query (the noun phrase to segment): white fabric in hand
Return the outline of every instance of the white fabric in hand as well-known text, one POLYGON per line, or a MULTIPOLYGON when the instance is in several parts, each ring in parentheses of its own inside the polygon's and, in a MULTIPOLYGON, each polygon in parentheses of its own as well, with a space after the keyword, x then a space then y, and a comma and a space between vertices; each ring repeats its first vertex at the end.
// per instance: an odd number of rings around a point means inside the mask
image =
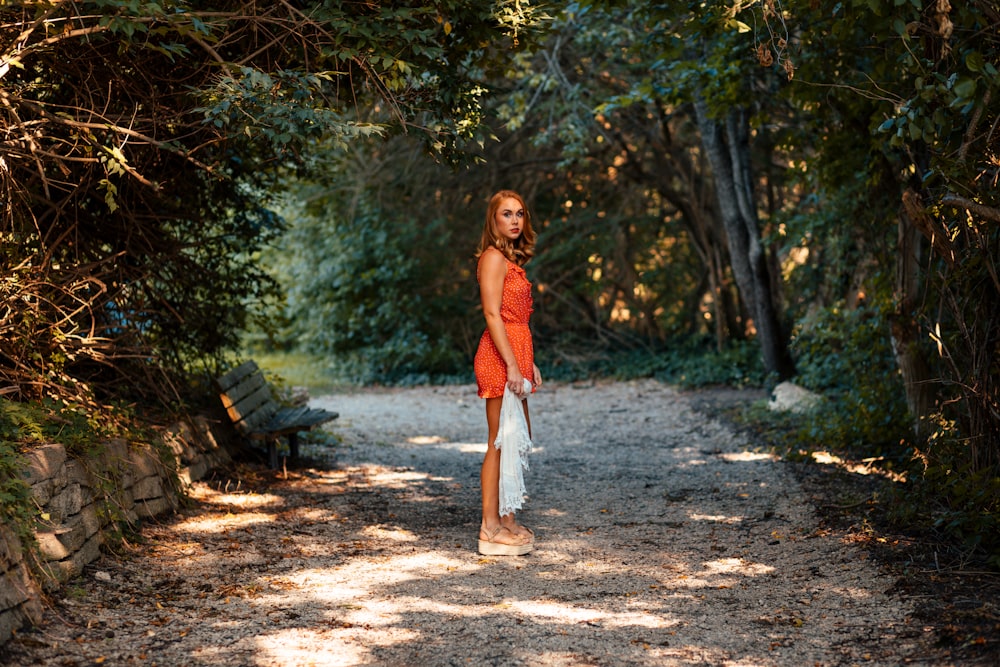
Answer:
MULTIPOLYGON (((499 515, 504 516, 521 508, 526 491, 522 471, 528 469, 527 455, 531 452, 532 444, 520 398, 511 391, 509 387, 505 387, 501 408, 499 429, 494 445, 500 452, 499 499, 499 515)), ((531 383, 525 378, 524 383, 524 395, 531 392, 531 383)))

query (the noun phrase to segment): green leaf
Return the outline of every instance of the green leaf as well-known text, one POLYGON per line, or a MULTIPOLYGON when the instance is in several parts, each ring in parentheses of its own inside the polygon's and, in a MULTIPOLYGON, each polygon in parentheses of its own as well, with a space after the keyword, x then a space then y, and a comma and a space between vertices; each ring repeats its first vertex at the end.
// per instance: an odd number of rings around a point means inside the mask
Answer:
POLYGON ((961 78, 954 84, 953 91, 958 98, 964 101, 964 100, 971 99, 975 93, 976 87, 976 81, 971 78, 961 78))
POLYGON ((973 51, 968 54, 965 59, 966 68, 973 72, 980 72, 983 70, 985 62, 983 56, 978 51, 973 51))

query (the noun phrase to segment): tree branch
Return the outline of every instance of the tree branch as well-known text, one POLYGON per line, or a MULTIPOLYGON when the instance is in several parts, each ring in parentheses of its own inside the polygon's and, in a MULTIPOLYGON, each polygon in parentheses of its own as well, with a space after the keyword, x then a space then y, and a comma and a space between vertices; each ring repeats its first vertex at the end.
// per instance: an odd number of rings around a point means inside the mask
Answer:
POLYGON ((977 203, 953 193, 948 193, 942 197, 941 202, 942 204, 966 210, 978 216, 994 222, 1000 222, 1000 210, 977 203))

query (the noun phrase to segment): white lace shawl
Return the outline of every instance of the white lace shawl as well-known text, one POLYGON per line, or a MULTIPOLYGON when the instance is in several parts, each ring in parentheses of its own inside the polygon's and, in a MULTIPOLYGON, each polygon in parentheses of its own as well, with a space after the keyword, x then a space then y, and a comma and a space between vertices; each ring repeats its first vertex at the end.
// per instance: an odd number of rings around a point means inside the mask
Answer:
MULTIPOLYGON (((501 408, 499 429, 494 445, 500 452, 499 501, 499 515, 504 516, 521 508, 526 491, 522 471, 528 469, 527 455, 531 452, 532 444, 520 398, 509 389, 505 387, 501 408)), ((531 383, 524 379, 525 393, 531 392, 531 383)))

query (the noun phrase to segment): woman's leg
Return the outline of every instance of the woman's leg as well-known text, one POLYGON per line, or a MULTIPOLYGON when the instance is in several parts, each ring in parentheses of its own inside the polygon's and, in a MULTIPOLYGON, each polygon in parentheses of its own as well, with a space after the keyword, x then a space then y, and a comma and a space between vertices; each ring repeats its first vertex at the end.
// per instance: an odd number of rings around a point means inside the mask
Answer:
POLYGON ((481 529, 481 539, 488 539, 501 544, 523 544, 530 539, 530 533, 515 523, 513 513, 501 518, 499 514, 499 496, 500 452, 494 445, 499 429, 502 398, 488 398, 485 400, 488 431, 487 449, 481 469, 482 520, 481 529), (501 526, 507 529, 496 532, 501 526))
MULTIPOLYGON (((530 539, 533 537, 533 533, 528 529, 516 521, 515 513, 511 513, 500 517, 500 522, 505 528, 518 535, 530 539)), ((526 399, 522 401, 522 406, 528 428, 529 438, 531 433, 530 419, 528 409, 528 403, 526 399)), ((499 455, 496 460, 499 472, 499 455)), ((497 415, 497 422, 499 425, 499 409, 497 415)), ((497 478, 499 482, 499 473, 497 478)), ((497 490, 497 498, 499 494, 497 490)))

